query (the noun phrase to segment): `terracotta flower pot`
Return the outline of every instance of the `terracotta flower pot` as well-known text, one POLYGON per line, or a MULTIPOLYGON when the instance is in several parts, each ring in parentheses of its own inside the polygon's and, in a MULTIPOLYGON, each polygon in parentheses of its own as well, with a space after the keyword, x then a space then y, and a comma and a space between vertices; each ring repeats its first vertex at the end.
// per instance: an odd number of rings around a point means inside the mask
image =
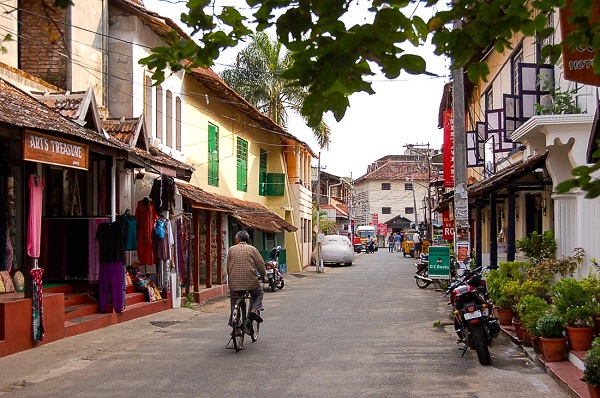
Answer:
POLYGON ((541 346, 542 354, 544 358, 547 362, 557 362, 565 360, 566 355, 567 351, 567 338, 548 338, 540 337, 541 346))
POLYGON ((513 319, 512 322, 515 332, 516 335, 518 340, 521 341, 523 340, 523 333, 522 324, 519 320, 513 319))
POLYGON ((512 309, 508 309, 496 308, 495 311, 498 317, 498 318, 500 325, 505 326, 510 326, 512 323, 513 315, 513 311, 512 309))
POLYGON ((594 387, 588 384, 587 383, 589 394, 590 394, 590 398, 600 398, 600 387, 594 387))
POLYGON ((526 346, 531 347, 532 345, 532 337, 530 333, 526 329, 522 329, 523 339, 523 345, 526 346))
POLYGON ((587 351, 590 347, 594 337, 594 327, 576 327, 566 326, 567 334, 569 341, 569 345, 572 350, 583 351, 587 351))
POLYGON ((532 335, 531 338, 532 348, 533 348, 535 353, 539 355, 543 354, 542 353, 540 343, 540 338, 532 335))

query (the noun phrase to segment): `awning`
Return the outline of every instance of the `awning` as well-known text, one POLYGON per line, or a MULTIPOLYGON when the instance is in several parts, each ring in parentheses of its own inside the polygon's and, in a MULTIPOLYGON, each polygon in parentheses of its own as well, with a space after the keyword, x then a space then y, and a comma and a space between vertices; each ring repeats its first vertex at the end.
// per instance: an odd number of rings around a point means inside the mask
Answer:
MULTIPOLYGON (((548 152, 541 155, 535 155, 521 162, 512 165, 502 170, 497 174, 489 178, 476 183, 469 186, 468 191, 469 198, 470 196, 478 197, 486 195, 493 191, 497 192, 505 188, 510 184, 529 175, 537 169, 544 166, 548 153, 548 152)), ((529 179, 523 182, 524 186, 526 182, 528 186, 535 180, 529 179)))
POLYGON ((192 201, 195 208, 225 212, 228 213, 242 224, 250 228, 263 231, 276 233, 284 229, 289 232, 295 232, 297 228, 284 220, 276 214, 261 204, 223 196, 207 192, 190 184, 178 181, 176 184, 179 191, 182 196, 192 201))

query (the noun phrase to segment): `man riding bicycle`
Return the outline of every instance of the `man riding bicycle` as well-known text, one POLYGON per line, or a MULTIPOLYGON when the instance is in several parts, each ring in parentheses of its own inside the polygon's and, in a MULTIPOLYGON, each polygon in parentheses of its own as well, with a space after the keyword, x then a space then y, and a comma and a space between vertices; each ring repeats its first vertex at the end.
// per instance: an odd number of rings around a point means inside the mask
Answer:
MULTIPOLYGON (((256 274, 259 274, 263 281, 266 281, 266 272, 264 260, 257 249, 249 244, 249 235, 247 231, 239 231, 235 237, 235 245, 230 248, 227 255, 227 272, 228 276, 231 301, 231 307, 232 313, 235 302, 234 296, 243 295, 245 291, 249 291, 251 296, 251 307, 250 318, 260 323, 263 320, 258 311, 263 309, 262 303, 263 295, 263 291, 256 274)), ((231 315, 230 315, 228 326, 232 326, 231 315)))

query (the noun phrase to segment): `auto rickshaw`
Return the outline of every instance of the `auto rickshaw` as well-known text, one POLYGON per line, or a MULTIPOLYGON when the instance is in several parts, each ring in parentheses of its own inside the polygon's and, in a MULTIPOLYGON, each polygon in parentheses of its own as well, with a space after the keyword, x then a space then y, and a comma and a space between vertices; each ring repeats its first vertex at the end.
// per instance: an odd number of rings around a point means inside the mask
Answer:
MULTIPOLYGON (((408 255, 414 258, 414 242, 412 238, 413 234, 417 231, 413 230, 410 230, 405 233, 403 243, 402 241, 403 256, 405 257, 408 255)), ((427 239, 421 238, 421 253, 428 253, 430 244, 430 241, 427 239)))

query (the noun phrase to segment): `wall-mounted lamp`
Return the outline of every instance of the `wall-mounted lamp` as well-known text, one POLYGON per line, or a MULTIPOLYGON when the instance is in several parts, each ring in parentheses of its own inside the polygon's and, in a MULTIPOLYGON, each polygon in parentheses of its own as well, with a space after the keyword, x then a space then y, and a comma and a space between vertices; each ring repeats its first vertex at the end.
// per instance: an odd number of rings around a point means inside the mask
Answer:
POLYGON ((541 203, 541 207, 542 215, 545 216, 546 216, 546 199, 543 197, 542 196, 541 203))

